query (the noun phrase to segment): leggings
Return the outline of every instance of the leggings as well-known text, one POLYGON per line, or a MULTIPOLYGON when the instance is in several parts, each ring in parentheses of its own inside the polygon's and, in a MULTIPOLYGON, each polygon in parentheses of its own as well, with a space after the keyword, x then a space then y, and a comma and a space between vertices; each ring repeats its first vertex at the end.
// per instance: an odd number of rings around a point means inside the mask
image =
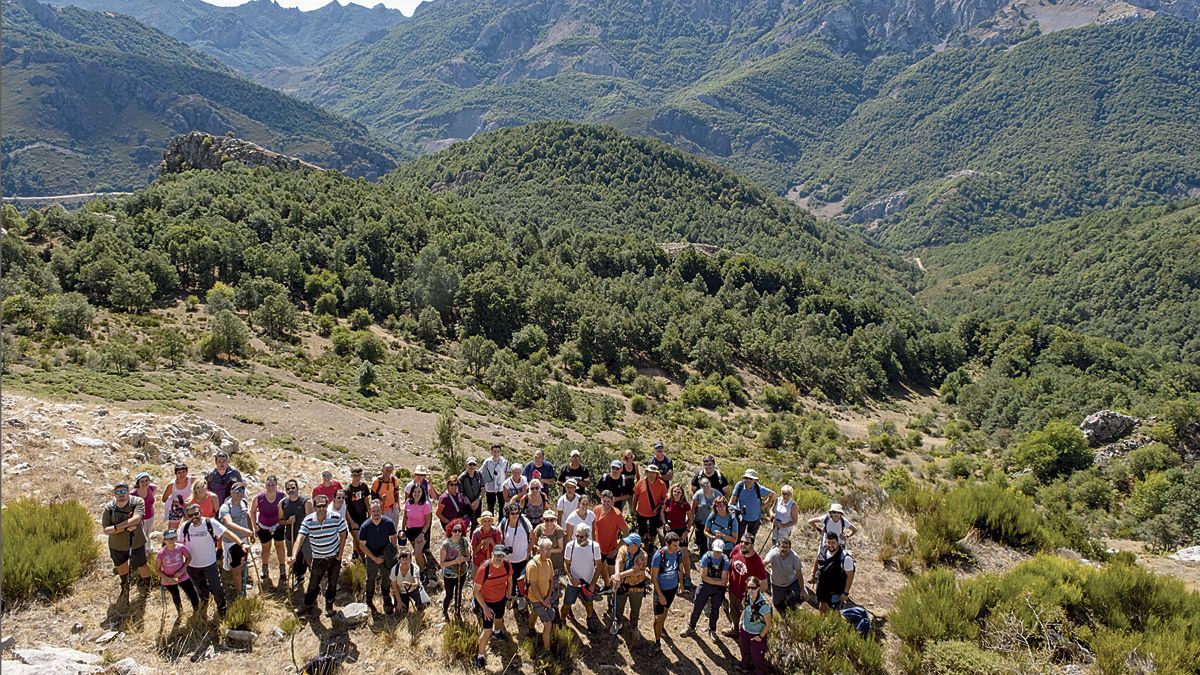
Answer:
POLYGON ((451 577, 443 576, 445 592, 442 604, 444 616, 448 615, 451 605, 455 603, 456 599, 460 599, 464 583, 465 577, 451 577))
POLYGON ((175 584, 163 585, 163 586, 171 596, 175 607, 178 611, 182 609, 180 588, 187 597, 193 610, 197 609, 199 602, 198 595, 192 582, 190 579, 185 579, 175 584))

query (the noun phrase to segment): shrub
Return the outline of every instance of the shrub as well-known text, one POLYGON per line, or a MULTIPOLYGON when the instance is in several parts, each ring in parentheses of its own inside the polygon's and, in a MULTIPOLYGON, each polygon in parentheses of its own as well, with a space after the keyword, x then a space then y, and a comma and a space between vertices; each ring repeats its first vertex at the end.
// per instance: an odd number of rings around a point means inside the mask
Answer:
POLYGON ((243 451, 232 454, 230 458, 231 463, 243 474, 255 474, 259 469, 256 459, 252 453, 244 450, 243 451))
POLYGON ((959 452, 947 458, 944 462, 943 468, 947 475, 954 478, 968 478, 973 475, 975 468, 975 463, 972 458, 968 457, 964 453, 959 452))
POLYGON ((353 310, 348 317, 348 323, 353 330, 359 331, 367 329, 375 321, 368 310, 360 307, 353 310))
POLYGON ((645 375, 639 375, 634 378, 631 387, 634 392, 646 397, 650 397, 661 400, 667 395, 667 388, 666 383, 656 378, 645 375))
POLYGON ((829 498, 817 490, 811 489, 796 488, 793 493, 793 498, 800 513, 825 511, 829 503, 829 498))
POLYGON ((333 316, 337 314, 338 301, 337 296, 331 293, 323 293, 316 301, 314 305, 314 314, 333 316))
POLYGON ((806 610, 792 610, 784 613, 774 613, 768 641, 767 660, 782 672, 830 675, 842 673, 856 673, 870 675, 886 673, 882 647, 875 639, 861 637, 851 625, 835 612, 822 615, 806 610))
POLYGON ((937 569, 911 579, 898 595, 893 609, 889 614, 889 626, 893 633, 906 643, 920 650, 928 643, 941 640, 975 640, 979 633, 977 619, 983 609, 984 602, 983 595, 967 583, 961 589, 952 571, 937 569))
POLYGON ((445 331, 440 314, 432 307, 427 306, 422 309, 418 316, 416 331, 417 338, 427 347, 433 349, 441 339, 445 331))
POLYGON ((588 377, 596 384, 602 385, 607 383, 608 379, 608 372, 605 365, 598 363, 591 366, 588 372, 588 377))
POLYGON ((229 603, 225 614, 221 621, 222 625, 230 629, 252 631, 257 630, 266 606, 264 596, 260 594, 245 596, 238 597, 229 603))
POLYGON ((263 301, 253 313, 253 321, 269 335, 279 338, 284 337, 298 329, 298 317, 296 309, 285 295, 273 295, 264 299, 263 301))
POLYGON ((95 537, 95 518, 83 505, 76 501, 42 504, 30 498, 21 498, 8 503, 0 513, 0 525, 4 538, 0 554, 3 570, 0 587, 6 607, 40 597, 54 599, 67 594, 100 554, 100 546, 95 537))
POLYGON ((343 566, 339 578, 339 586, 351 595, 356 598, 361 596, 366 587, 366 572, 365 563, 360 559, 343 566))
POLYGON ((316 317, 316 331, 319 336, 324 337, 330 337, 336 325, 336 321, 332 316, 323 314, 316 317))
POLYGON ((972 643, 958 640, 940 641, 927 646, 922 661, 923 670, 926 675, 960 675, 964 673, 975 675, 1000 675, 1009 671, 1004 659, 998 655, 984 650, 972 643))
POLYGON ((205 297, 206 312, 214 316, 224 311, 233 311, 235 308, 235 290, 225 283, 218 281, 210 288, 205 297))
POLYGON ((90 334, 95 311, 81 293, 66 293, 56 297, 50 309, 50 328, 53 332, 63 335, 73 335, 78 337, 85 338, 90 334))
POLYGON ((379 337, 371 333, 365 332, 356 333, 357 345, 355 352, 360 359, 375 364, 383 363, 386 359, 387 351, 387 347, 379 337))
POLYGON ((682 390, 680 400, 686 407, 693 408, 700 407, 712 409, 728 405, 729 401, 726 391, 718 385, 697 383, 688 385, 682 390))
POLYGON ((378 377, 374 365, 368 361, 363 361, 358 370, 357 374, 358 390, 361 395, 366 396, 374 396, 377 392, 375 385, 378 377))
POLYGON ((1138 479, 1143 479, 1152 473, 1165 470, 1177 466, 1181 463, 1181 458, 1178 452, 1161 443, 1155 442, 1129 452, 1127 459, 1127 464, 1129 468, 1138 479))
POLYGON ((1075 425, 1063 420, 1057 420, 1047 423, 1042 430, 1029 433, 1013 450, 1012 460, 1018 467, 1031 469, 1041 480, 1050 480, 1091 466, 1094 456, 1083 434, 1075 425))
POLYGON ((521 328, 514 333, 510 340, 510 348, 521 358, 527 358, 532 354, 547 347, 547 336, 544 330, 539 326, 531 324, 521 328))
POLYGON ((480 335, 473 335, 463 339, 460 349, 462 359, 471 372, 478 376, 491 362, 497 348, 494 342, 480 335))
POLYGON ((646 414, 650 408, 649 400, 644 396, 636 393, 630 400, 630 407, 632 412, 639 415, 646 414))
POLYGON ((554 626, 551 632, 550 651, 542 651, 540 633, 522 641, 520 648, 533 671, 543 675, 560 675, 573 671, 582 649, 579 638, 573 629, 564 625, 554 626))
POLYGON ((446 624, 442 633, 442 652, 449 663, 472 663, 477 653, 477 649, 480 632, 480 625, 474 620, 461 621, 453 620, 446 624))
POLYGON ((200 349, 202 356, 209 360, 216 360, 223 357, 230 358, 247 355, 249 345, 249 333, 245 324, 229 310, 222 310, 210 319, 210 332, 201 340, 200 349))
POLYGON ((916 486, 916 484, 908 470, 902 466, 893 466, 884 473, 879 482, 879 485, 890 494, 894 495, 898 493, 906 491, 916 486))
POLYGON ((769 410, 776 412, 792 411, 797 401, 797 393, 794 387, 766 385, 763 389, 758 399, 759 403, 769 410))

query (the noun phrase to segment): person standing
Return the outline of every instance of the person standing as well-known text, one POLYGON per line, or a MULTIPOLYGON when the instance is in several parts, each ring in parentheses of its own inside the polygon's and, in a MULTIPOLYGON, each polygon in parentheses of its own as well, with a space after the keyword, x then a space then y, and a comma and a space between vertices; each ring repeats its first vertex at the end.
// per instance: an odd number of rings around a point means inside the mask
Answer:
POLYGON ((555 573, 552 551, 553 541, 547 537, 543 537, 538 540, 538 552, 532 559, 526 569, 526 582, 528 598, 531 609, 528 621, 528 626, 531 637, 536 634, 536 624, 539 619, 542 623, 541 638, 543 651, 549 652, 553 626, 558 614, 555 606, 553 588, 555 573))
MULTIPOLYGON (((502 543, 507 553, 506 559, 513 571, 515 589, 515 581, 522 577, 534 544, 533 535, 533 526, 526 517, 522 514, 520 505, 515 501, 509 503, 506 507, 506 516, 502 521, 500 527, 502 543)), ((512 596, 519 608, 523 601, 519 596, 512 596)))
POLYGON ((534 453, 534 460, 523 467, 522 473, 524 477, 531 481, 539 478, 549 493, 557 482, 557 474, 552 463, 545 459, 545 451, 539 448, 534 453))
POLYGON ((751 579, 766 580, 767 572, 762 558, 754 548, 753 539, 748 533, 743 533, 739 544, 734 550, 730 557, 729 605, 732 622, 731 630, 733 638, 737 636, 737 625, 740 618, 746 592, 746 586, 751 579))
POLYGON ((571 608, 577 600, 582 600, 585 607, 588 634, 594 634, 599 623, 594 606, 595 582, 600 572, 601 550, 599 545, 590 539, 591 531, 586 525, 580 525, 575 531, 573 540, 566 545, 564 553, 564 568, 568 582, 561 611, 561 618, 564 623, 573 616, 571 608))
POLYGON ((423 487, 417 485, 407 493, 402 526, 405 541, 413 547, 415 559, 428 569, 426 563, 432 520, 432 508, 426 497, 423 487))
POLYGON ((674 531, 666 534, 666 546, 658 550, 652 558, 650 576, 655 590, 654 617, 655 650, 661 652, 661 643, 667 614, 675 598, 680 586, 680 577, 686 554, 680 544, 680 535, 674 531))
MULTIPOLYGON (((230 496, 222 506, 217 516, 224 527, 236 534, 240 540, 248 541, 255 533, 250 527, 249 506, 245 498, 245 485, 239 481, 232 486, 230 496)), ((223 567, 235 585, 237 596, 245 595, 248 571, 245 567, 247 551, 240 543, 235 543, 226 550, 223 559, 223 567)))
POLYGON ((221 504, 214 493, 208 490, 206 479, 197 479, 193 484, 192 494, 187 504, 196 504, 200 506, 203 517, 212 518, 216 517, 221 504))
POLYGON ((413 478, 404 486, 404 496, 410 495, 415 487, 421 487, 430 503, 435 503, 440 495, 428 477, 429 473, 427 469, 422 465, 417 465, 413 471, 413 478))
MULTIPOLYGON (((591 486, 591 472, 589 467, 582 463, 580 450, 574 448, 570 454, 570 459, 568 465, 560 472, 560 479, 566 481, 574 479, 577 489, 581 493, 586 493, 591 486)), ((561 507, 558 511, 562 512, 561 507)))
POLYGON ((741 528, 742 534, 749 534, 752 542, 757 536, 761 523, 761 518, 764 512, 770 512, 772 501, 776 496, 774 492, 759 484, 757 472, 750 468, 744 473, 743 478, 733 489, 732 496, 730 500, 730 508, 740 514, 742 524, 741 528))
POLYGON ((466 501, 460 492, 460 478, 451 476, 447 483, 447 489, 438 499, 435 514, 441 524, 444 534, 449 534, 450 526, 461 519, 469 523, 469 509, 466 501))
POLYGON ((162 501, 167 510, 168 529, 176 529, 183 518, 185 513, 185 507, 192 495, 192 479, 189 474, 187 465, 181 463, 174 466, 174 480, 165 487, 162 496, 162 501))
POLYGON ((632 490, 641 478, 639 468, 636 463, 634 454, 632 450, 626 450, 623 454, 621 462, 621 474, 624 480, 624 484, 628 486, 629 492, 625 495, 617 495, 627 497, 624 500, 618 499, 617 505, 621 506, 628 503, 632 514, 633 509, 632 495, 632 490))
POLYGON ((614 499, 611 492, 606 491, 602 494, 601 505, 594 510, 595 518, 589 531, 594 533, 594 538, 602 553, 599 578, 607 580, 614 567, 618 549, 621 539, 630 531, 624 516, 614 505, 614 499))
POLYGON ((396 479, 394 465, 390 462, 384 464, 380 474, 374 478, 370 490, 372 497, 380 501, 383 509, 383 515, 398 525, 401 519, 401 502, 399 498, 399 487, 396 479))
POLYGON ((219 522, 212 518, 203 516, 199 505, 193 504, 187 507, 185 515, 187 521, 183 524, 178 533, 179 542, 187 549, 190 559, 187 571, 196 588, 199 601, 206 607, 209 595, 215 598, 218 618, 223 618, 227 608, 225 590, 221 579, 217 561, 217 545, 223 539, 235 544, 241 544, 242 540, 235 534, 229 531, 219 522))
POLYGON ((848 595, 851 589, 855 573, 855 563, 850 554, 843 548, 841 537, 832 534, 826 537, 825 547, 814 562, 810 583, 815 585, 819 611, 825 613, 832 609, 838 610, 844 597, 848 595))
POLYGON ((757 675, 766 675, 768 671, 766 659, 767 638, 771 623, 772 609, 761 592, 761 580, 752 579, 746 584, 747 595, 739 627, 739 647, 742 670, 752 670, 757 675))
POLYGON ((185 547, 177 545, 177 530, 168 528, 163 534, 163 548, 159 550, 156 557, 158 565, 160 582, 163 587, 171 596, 178 616, 182 613, 182 606, 180 593, 181 589, 190 602, 193 613, 198 609, 199 601, 195 588, 187 573, 187 568, 190 562, 190 555, 185 547))
POLYGON ((501 534, 495 526, 495 518, 491 510, 482 512, 480 519, 480 524, 473 533, 471 539, 471 545, 473 553, 473 567, 477 568, 490 560, 491 551, 494 546, 502 543, 501 534))
POLYGON ((812 528, 821 533, 821 541, 818 548, 818 556, 825 548, 826 540, 829 535, 835 535, 841 540, 842 544, 857 532, 857 528, 845 517, 841 503, 832 503, 826 516, 816 516, 807 521, 812 528))
POLYGON ((707 479, 714 490, 727 498, 729 497, 729 480, 715 467, 715 458, 711 455, 704 458, 701 470, 694 475, 692 479, 691 485, 693 493, 700 491, 700 480, 707 479))
MULTIPOLYGON (((300 525, 304 518, 313 511, 312 501, 300 493, 298 483, 295 479, 289 479, 285 485, 286 497, 281 504, 282 522, 285 533, 285 551, 291 551, 298 537, 300 525)), ((293 577, 292 591, 302 588, 304 579, 312 559, 311 546, 306 540, 301 550, 301 555, 295 556, 295 560, 288 565, 293 577)), ((286 585, 282 572, 280 586, 286 585)))
POLYGON ((609 467, 609 473, 601 477, 597 484, 597 492, 602 495, 606 491, 611 493, 613 497, 613 504, 617 510, 621 510, 628 499, 632 496, 633 488, 635 481, 628 478, 622 471, 622 461, 613 459, 609 467))
POLYGON ((540 541, 543 537, 551 540, 550 556, 556 575, 562 573, 563 565, 563 553, 565 548, 566 538, 565 530, 560 526, 556 512, 550 509, 543 513, 543 521, 534 528, 534 541, 540 541))
POLYGON ((135 477, 132 495, 142 499, 145 507, 145 516, 141 523, 144 536, 148 541, 153 528, 155 498, 156 500, 157 486, 151 480, 150 474, 144 471, 138 473, 135 477))
POLYGON ((573 539, 573 530, 580 525, 586 525, 590 528, 593 527, 596 516, 596 513, 592 510, 590 498, 585 494, 580 496, 575 510, 568 514, 564 520, 565 537, 568 541, 573 539))
POLYGON ((708 635, 712 641, 719 642, 717 628, 721 606, 723 605, 729 580, 730 565, 728 556, 724 555, 725 543, 715 539, 712 543, 712 550, 704 554, 699 561, 701 583, 693 603, 693 607, 687 629, 681 634, 686 637, 695 635, 696 624, 707 606, 709 613, 709 622, 708 635))
MULTIPOLYGON (((214 460, 215 468, 205 476, 207 490, 215 496, 216 509, 228 499, 230 490, 235 483, 245 482, 243 477, 237 469, 230 466, 228 453, 224 450, 217 450, 214 454, 214 460)), ((212 517, 213 514, 206 514, 206 517, 212 517)))
POLYGON ((456 615, 461 604, 461 594, 464 583, 471 578, 472 562, 469 540, 464 536, 467 525, 465 520, 453 520, 441 547, 439 563, 445 591, 443 599, 443 618, 448 622, 450 605, 455 602, 456 615))
POLYGON ((327 504, 332 502, 338 491, 342 489, 342 484, 334 478, 332 471, 328 470, 324 470, 321 475, 322 479, 320 483, 312 489, 311 496, 314 497, 321 495, 325 497, 327 504))
POLYGON ((516 499, 522 505, 522 514, 532 523, 540 523, 544 512, 548 509, 549 503, 541 479, 535 478, 530 481, 528 489, 524 495, 516 499))
POLYGON ((670 483, 673 478, 673 460, 668 457, 665 453, 665 447, 662 441, 656 441, 653 445, 653 455, 647 464, 658 467, 660 475, 665 482, 670 483))
POLYGON ((563 483, 564 493, 558 497, 555 508, 560 516, 560 524, 565 525, 566 518, 577 508, 582 495, 578 490, 578 484, 576 478, 566 478, 563 483))
POLYGON ((395 523, 384 515, 381 500, 372 499, 368 508, 369 518, 359 527, 359 553, 365 562, 366 572, 366 604, 373 613, 377 612, 373 602, 375 592, 378 588, 383 596, 384 613, 389 615, 394 612, 392 593, 389 593, 388 572, 394 566, 398 531, 395 523))
POLYGON ((723 496, 717 496, 713 504, 712 511, 709 515, 705 525, 705 535, 709 542, 716 541, 721 541, 725 544, 727 549, 732 548, 738 540, 738 521, 730 512, 729 506, 723 496))
POLYGON ((369 517, 369 506, 371 499, 370 488, 363 479, 363 468, 354 466, 351 470, 351 481, 344 489, 346 497, 346 514, 351 534, 353 538, 352 543, 353 557, 357 558, 360 554, 359 539, 361 526, 369 517))
POLYGON ((503 494, 503 487, 509 472, 509 461, 501 455, 501 444, 493 443, 490 449, 490 456, 483 461, 482 472, 484 476, 484 488, 488 510, 494 513, 503 508, 506 501, 503 494))
POLYGON ((505 507, 526 494, 531 482, 522 474, 522 466, 519 464, 512 464, 509 469, 511 476, 503 482, 503 503, 505 507))
POLYGON ((115 484, 113 490, 114 498, 104 508, 102 515, 102 528, 108 539, 110 557, 114 565, 113 573, 120 578, 120 594, 123 598, 128 595, 130 588, 130 565, 137 569, 139 577, 139 584, 145 591, 150 581, 150 571, 147 563, 146 546, 147 538, 141 525, 145 510, 144 501, 139 497, 131 495, 128 483, 122 480, 115 484))
POLYGON ((682 558, 683 562, 682 577, 683 588, 688 591, 695 590, 691 578, 691 564, 690 553, 687 549, 688 536, 692 527, 692 510, 690 501, 685 498, 684 487, 681 483, 670 487, 668 497, 663 509, 663 518, 668 534, 675 534, 680 541, 684 552, 682 558))
POLYGON ((708 478, 701 478, 699 482, 699 489, 695 490, 692 499, 692 519, 697 556, 701 556, 709 551, 710 545, 705 532, 707 521, 712 511, 713 504, 720 493, 712 487, 708 478))
POLYGON ((304 597, 304 604, 299 611, 301 615, 313 610, 323 579, 326 583, 324 596, 326 603, 326 616, 333 616, 336 611, 334 607, 343 551, 348 532, 348 526, 344 519, 329 510, 327 496, 320 494, 313 498, 314 512, 305 517, 301 523, 298 541, 293 545, 292 558, 297 557, 305 541, 310 541, 312 550, 312 571, 304 597))
POLYGON ((625 618, 625 605, 629 605, 629 615, 626 624, 633 635, 639 634, 638 623, 648 581, 647 569, 650 562, 642 545, 643 539, 636 533, 632 533, 623 539, 624 545, 620 547, 615 556, 616 569, 610 580, 610 585, 614 590, 610 634, 617 635, 622 627, 621 621, 625 618))
POLYGON ((806 592, 802 582, 803 572, 803 564, 799 555, 794 552, 791 540, 785 538, 769 551, 764 562, 770 573, 771 597, 772 605, 781 612, 793 606, 801 605, 805 602, 806 592))
POLYGON ((793 529, 799 518, 798 506, 793 498, 793 488, 789 485, 783 485, 780 490, 780 496, 772 509, 772 545, 777 546, 784 540, 790 539, 793 529))
POLYGON ((460 492, 464 500, 469 521, 469 527, 475 527, 483 508, 484 493, 486 480, 483 473, 478 470, 478 461, 476 457, 472 456, 467 458, 465 471, 461 473, 458 478, 460 485, 460 492))
POLYGON ((662 523, 662 510, 667 498, 667 484, 661 479, 659 468, 653 464, 646 467, 646 478, 638 482, 634 489, 634 508, 638 533, 650 546, 654 546, 658 539, 658 533, 662 523))
POLYGON ((278 561, 280 587, 286 587, 287 568, 285 563, 286 555, 286 529, 282 522, 284 518, 282 504, 286 499, 285 494, 278 489, 278 478, 272 474, 266 478, 264 489, 256 495, 250 503, 250 522, 254 524, 262 548, 261 577, 264 584, 269 581, 269 565, 274 550, 278 561))
POLYGON ((488 643, 494 634, 501 640, 506 639, 503 620, 508 598, 512 596, 515 584, 515 576, 511 565, 505 558, 507 552, 504 546, 500 545, 493 548, 491 557, 489 562, 479 567, 474 580, 474 598, 476 611, 482 616, 482 628, 477 651, 476 666, 483 669, 486 665, 486 651, 488 643), (499 629, 495 630, 498 623, 499 629))

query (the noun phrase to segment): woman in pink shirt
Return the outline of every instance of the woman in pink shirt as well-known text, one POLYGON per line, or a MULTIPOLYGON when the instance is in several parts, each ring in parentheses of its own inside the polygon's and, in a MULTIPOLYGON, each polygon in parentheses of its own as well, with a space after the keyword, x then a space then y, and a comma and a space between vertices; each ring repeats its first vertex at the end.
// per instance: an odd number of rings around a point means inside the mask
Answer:
POLYGON ((155 498, 157 490, 157 486, 152 483, 149 473, 145 472, 139 472, 135 478, 133 494, 144 500, 145 514, 141 525, 146 539, 149 540, 153 527, 155 498))
POLYGON ((198 607, 199 599, 193 584, 188 575, 187 567, 191 560, 190 554, 185 547, 177 545, 177 530, 168 528, 163 535, 163 548, 157 553, 156 560, 162 586, 170 593, 178 615, 182 612, 180 589, 186 594, 194 612, 198 607))
POLYGON ((417 484, 413 486, 407 497, 403 518, 403 530, 405 538, 412 546, 414 551, 414 559, 424 560, 429 538, 429 533, 432 520, 432 506, 421 485, 417 484))

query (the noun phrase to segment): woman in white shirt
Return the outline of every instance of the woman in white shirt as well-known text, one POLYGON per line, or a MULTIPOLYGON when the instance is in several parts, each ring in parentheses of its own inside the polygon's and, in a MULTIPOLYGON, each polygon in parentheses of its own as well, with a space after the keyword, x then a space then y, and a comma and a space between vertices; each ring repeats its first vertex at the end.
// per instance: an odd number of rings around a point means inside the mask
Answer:
POLYGON ((779 542, 786 539, 790 540, 793 529, 799 518, 798 507, 793 498, 793 488, 789 485, 783 485, 780 491, 780 497, 772 507, 772 521, 773 525, 772 536, 772 545, 778 546, 779 542))
POLYGON ((580 495, 576 509, 568 514, 564 522, 564 527, 568 541, 573 541, 575 529, 580 525, 586 525, 590 530, 594 523, 596 516, 595 512, 591 508, 591 503, 590 498, 586 495, 580 495))

